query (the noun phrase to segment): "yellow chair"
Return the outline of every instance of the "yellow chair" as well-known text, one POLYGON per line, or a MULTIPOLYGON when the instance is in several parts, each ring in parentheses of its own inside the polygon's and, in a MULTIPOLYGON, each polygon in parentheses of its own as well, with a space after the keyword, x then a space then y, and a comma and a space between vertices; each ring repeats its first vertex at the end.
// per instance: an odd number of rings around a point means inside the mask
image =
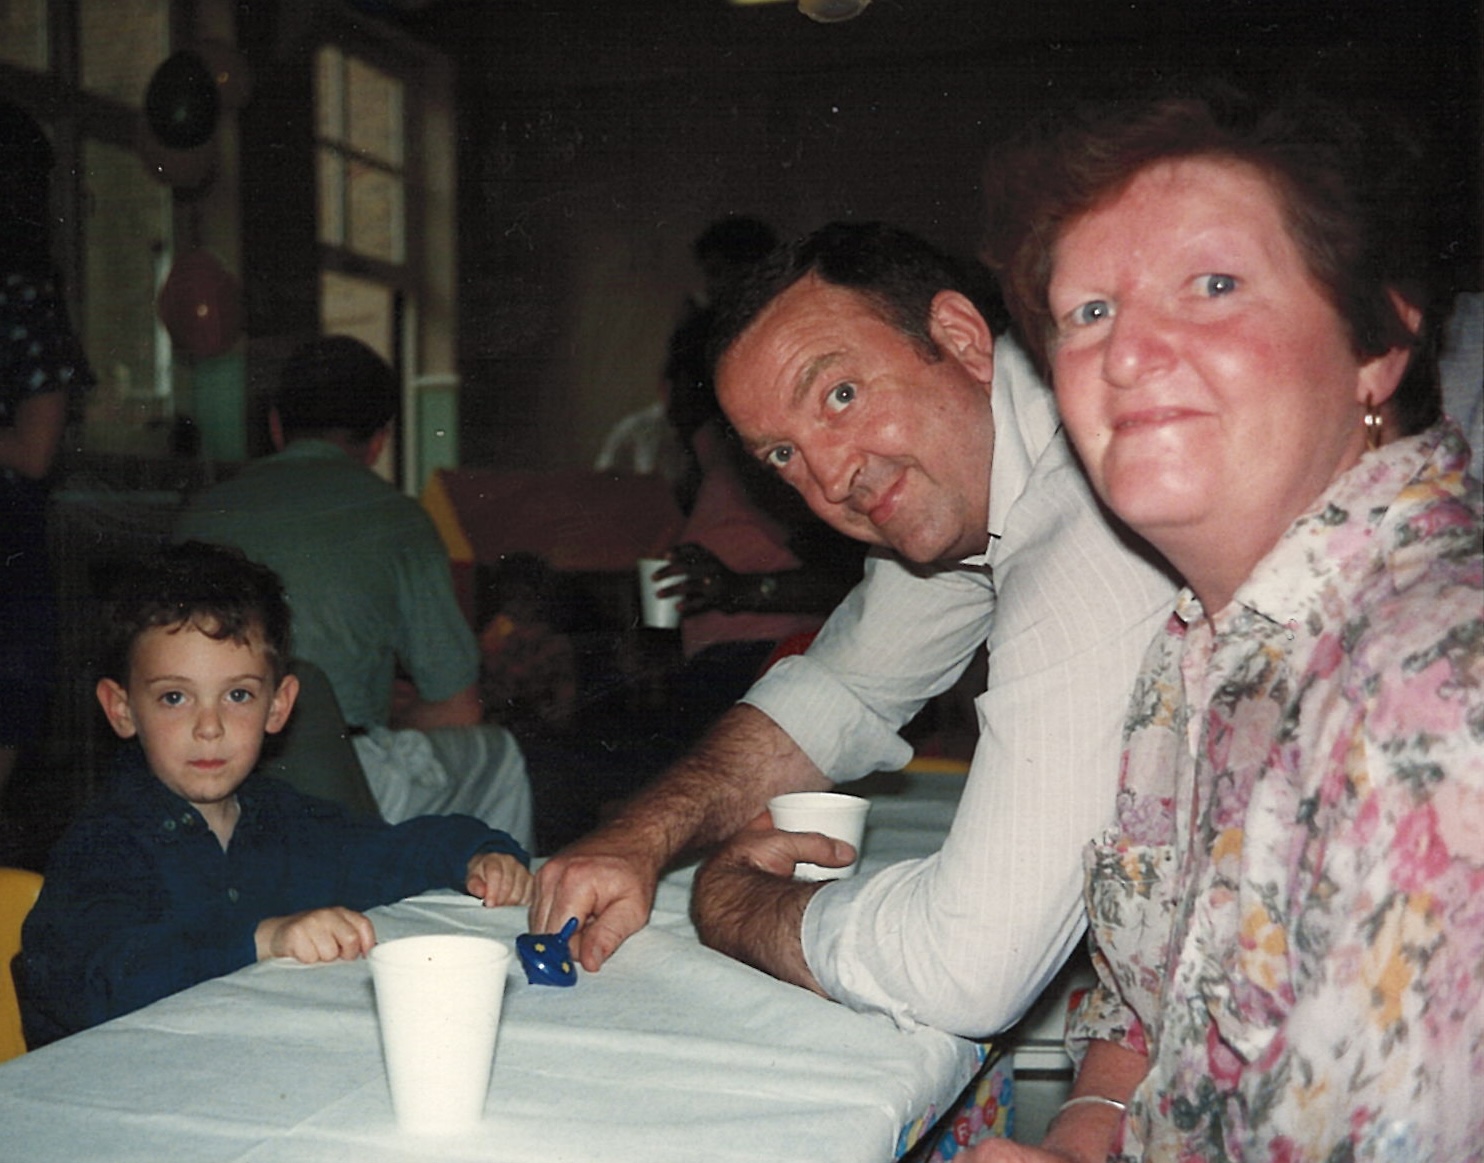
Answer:
POLYGON ((34 872, 0 866, 0 1063, 25 1054, 27 1048, 23 1036, 19 1005, 11 968, 12 960, 20 951, 22 925, 39 894, 43 881, 42 876, 34 872))

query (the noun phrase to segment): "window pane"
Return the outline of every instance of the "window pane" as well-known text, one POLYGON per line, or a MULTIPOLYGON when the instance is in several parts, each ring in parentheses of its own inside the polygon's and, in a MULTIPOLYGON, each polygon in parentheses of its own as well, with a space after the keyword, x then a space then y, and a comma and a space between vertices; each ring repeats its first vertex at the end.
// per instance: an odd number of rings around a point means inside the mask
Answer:
POLYGON ((393 167, 400 166, 403 158, 402 85, 391 77, 354 58, 349 58, 346 72, 350 143, 353 148, 393 167))
POLYGON ((36 71, 46 71, 48 67, 48 46, 46 0, 3 0, 0 4, 0 59, 36 71))
POLYGON ((321 277, 321 320, 323 333, 349 335, 362 341, 390 362, 393 348, 394 304, 393 292, 390 288, 378 283, 333 271, 324 271, 321 277))
POLYGON ((317 155, 318 236, 320 242, 334 246, 345 245, 344 198, 344 160, 338 151, 320 146, 317 155))
POLYGON ((170 250, 170 194, 166 188, 148 178, 134 151, 90 140, 84 143, 83 157, 86 198, 83 335, 88 356, 99 381, 89 398, 83 444, 92 451, 157 455, 167 452, 172 408, 171 364, 168 340, 155 318, 154 303, 170 250))
POLYGON ((348 246, 357 253, 390 262, 400 262, 403 257, 401 230, 402 216, 402 184, 399 178, 357 162, 348 165, 348 177, 350 185, 349 212, 350 224, 348 246))
POLYGON ((332 46, 326 46, 319 49, 316 55, 315 81, 316 131, 321 140, 344 142, 344 108, 343 75, 344 59, 340 51, 332 46))
POLYGON ((79 12, 81 77, 83 88, 137 107, 141 106, 152 73, 169 54, 169 0, 81 0, 79 12))

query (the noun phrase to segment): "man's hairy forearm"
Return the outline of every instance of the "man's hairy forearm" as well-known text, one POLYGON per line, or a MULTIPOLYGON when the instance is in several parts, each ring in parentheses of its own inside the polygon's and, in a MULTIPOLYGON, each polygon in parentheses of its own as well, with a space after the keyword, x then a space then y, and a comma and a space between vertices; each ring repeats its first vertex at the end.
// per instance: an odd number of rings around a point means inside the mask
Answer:
POLYGON ((777 978, 822 994, 823 990, 807 966, 800 939, 802 919, 811 897, 825 884, 782 880, 765 872, 734 865, 706 865, 699 871, 695 882, 692 913, 702 943, 777 978))
POLYGON ((733 835, 766 808, 768 798, 785 791, 828 787, 828 781, 782 729, 763 713, 747 705, 737 705, 722 716, 693 751, 637 795, 601 831, 645 835, 650 850, 662 853, 666 862, 687 850, 708 846, 733 835))

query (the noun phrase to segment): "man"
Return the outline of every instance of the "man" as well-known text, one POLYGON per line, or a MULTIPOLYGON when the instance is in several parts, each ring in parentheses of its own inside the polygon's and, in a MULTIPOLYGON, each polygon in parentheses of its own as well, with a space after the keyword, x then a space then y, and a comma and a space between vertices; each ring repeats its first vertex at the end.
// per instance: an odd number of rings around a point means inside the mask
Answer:
POLYGON ((1082 930, 1081 850, 1111 820, 1123 716, 1139 658, 1169 608, 1174 584, 1105 523, 1060 432, 1051 396, 1013 345, 993 336, 964 272, 917 239, 884 226, 834 225, 774 255, 724 305, 713 338, 720 402, 751 452, 775 468, 830 525, 873 546, 865 579, 832 616, 807 654, 780 663, 683 759, 610 822, 541 869, 532 925, 539 931, 580 916, 577 954, 591 971, 646 920, 658 874, 680 851, 733 837, 780 791, 815 788, 901 765, 911 753, 895 731, 959 675, 980 643, 989 644, 988 688, 978 701, 982 733, 955 822, 939 853, 868 876, 821 884, 789 880, 795 862, 845 865, 850 847, 822 837, 747 829, 698 872, 693 910, 705 941, 776 975, 854 1006, 972 1036, 1011 1025, 1051 979, 1082 930))
POLYGON ((356 752, 382 815, 393 823, 422 814, 464 812, 509 832, 527 846, 531 841, 531 794, 521 750, 507 731, 482 724, 478 644, 455 598, 446 550, 425 511, 373 472, 398 410, 399 388, 393 370, 367 346, 348 336, 330 336, 307 342, 291 355, 282 370, 268 419, 276 452, 199 496, 177 525, 176 536, 234 545, 281 576, 293 611, 296 655, 323 668, 354 736, 356 752), (393 707, 397 667, 409 674, 415 694, 393 707))

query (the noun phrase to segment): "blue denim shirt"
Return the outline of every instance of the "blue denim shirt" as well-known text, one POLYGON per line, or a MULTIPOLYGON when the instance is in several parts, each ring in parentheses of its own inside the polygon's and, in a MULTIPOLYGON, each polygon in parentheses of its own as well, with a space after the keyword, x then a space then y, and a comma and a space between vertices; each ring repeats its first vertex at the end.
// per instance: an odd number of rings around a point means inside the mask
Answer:
POLYGON ((352 816, 338 805, 301 795, 284 783, 254 773, 239 789, 240 818, 225 852, 196 808, 171 792, 149 772, 137 747, 125 747, 107 793, 79 816, 58 843, 49 860, 40 897, 25 923, 17 976, 28 1044, 33 1048, 135 1009, 211 977, 227 974, 256 960, 255 929, 261 920, 319 907, 342 906, 360 911, 435 888, 464 889, 468 859, 480 851, 509 852, 528 864, 530 858, 512 838, 469 816, 425 816, 396 825, 352 816))

